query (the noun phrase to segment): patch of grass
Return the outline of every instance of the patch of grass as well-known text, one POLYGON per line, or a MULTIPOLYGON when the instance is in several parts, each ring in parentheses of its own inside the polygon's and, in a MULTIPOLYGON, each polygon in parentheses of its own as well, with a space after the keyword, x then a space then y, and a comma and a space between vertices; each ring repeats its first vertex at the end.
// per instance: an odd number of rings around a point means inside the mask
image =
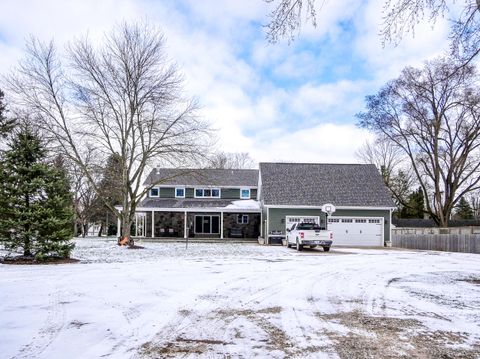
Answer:
POLYGON ((327 335, 334 344, 335 350, 340 358, 446 358, 464 358, 468 359, 478 358, 480 347, 476 346, 471 349, 456 348, 452 346, 465 344, 467 337, 465 333, 438 331, 430 331, 417 320, 413 319, 372 316, 360 311, 347 312, 327 315, 317 314, 319 318, 341 324, 351 331, 346 334, 327 330, 327 335))

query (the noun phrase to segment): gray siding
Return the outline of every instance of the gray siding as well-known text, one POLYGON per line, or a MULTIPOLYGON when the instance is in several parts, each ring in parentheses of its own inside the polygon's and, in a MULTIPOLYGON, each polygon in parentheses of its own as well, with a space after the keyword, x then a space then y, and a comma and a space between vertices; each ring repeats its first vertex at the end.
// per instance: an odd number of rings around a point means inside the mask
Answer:
POLYGON ((325 214, 319 209, 300 209, 278 208, 269 208, 268 211, 269 215, 268 222, 269 226, 268 231, 281 231, 285 232, 285 216, 320 216, 321 220, 325 218, 325 214))
POLYGON ((390 210, 348 210, 338 209, 331 217, 340 216, 347 216, 370 217, 384 217, 384 241, 390 241, 390 210))
POLYGON ((194 188, 186 188, 186 193, 185 191, 186 198, 194 198, 194 188))
POLYGON ((225 189, 221 189, 221 198, 224 199, 239 199, 240 197, 240 189, 238 188, 223 188, 225 189))
POLYGON ((161 187, 160 190, 160 198, 175 198, 175 190, 174 186, 173 188, 167 187, 169 188, 161 187))

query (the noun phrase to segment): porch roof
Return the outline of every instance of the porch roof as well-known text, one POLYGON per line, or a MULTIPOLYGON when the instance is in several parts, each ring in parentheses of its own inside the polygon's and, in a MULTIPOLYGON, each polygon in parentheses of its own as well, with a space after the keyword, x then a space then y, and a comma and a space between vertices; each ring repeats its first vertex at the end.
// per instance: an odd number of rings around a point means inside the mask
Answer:
POLYGON ((238 200, 216 199, 177 199, 147 198, 140 203, 136 211, 183 211, 192 212, 196 211, 207 212, 216 212, 220 211, 227 212, 260 212, 260 203, 255 200, 238 200))

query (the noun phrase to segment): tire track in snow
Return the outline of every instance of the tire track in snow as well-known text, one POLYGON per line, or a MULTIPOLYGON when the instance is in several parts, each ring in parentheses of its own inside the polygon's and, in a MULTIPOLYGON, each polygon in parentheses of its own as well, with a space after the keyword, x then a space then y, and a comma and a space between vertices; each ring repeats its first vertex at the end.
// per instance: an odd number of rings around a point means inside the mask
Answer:
POLYGON ((65 319, 66 315, 65 304, 61 300, 61 293, 58 289, 50 294, 50 296, 47 317, 41 328, 29 344, 25 345, 14 358, 36 358, 46 350, 54 341, 57 338, 61 331, 65 326, 65 319))

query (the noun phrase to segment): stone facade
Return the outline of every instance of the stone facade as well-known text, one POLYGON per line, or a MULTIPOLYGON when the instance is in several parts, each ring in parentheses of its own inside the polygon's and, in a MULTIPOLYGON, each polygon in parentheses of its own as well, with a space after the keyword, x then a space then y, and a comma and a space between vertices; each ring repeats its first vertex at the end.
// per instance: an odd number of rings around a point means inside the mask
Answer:
POLYGON ((241 237, 246 238, 257 238, 260 234, 260 214, 256 213, 224 213, 224 237, 226 238, 239 237, 241 232, 241 237), (248 215, 248 223, 244 224, 238 222, 238 215, 248 215))
MULTIPOLYGON (((257 238, 260 234, 260 213, 224 213, 224 238, 257 238), (248 223, 239 223, 239 215, 248 216, 248 223)), ((184 238, 184 212, 154 212, 154 237, 173 237, 184 238)), ((220 216, 220 213, 211 212, 213 213, 187 213, 187 233, 190 238, 220 238, 220 233, 216 234, 195 234, 195 216, 220 216)), ((145 212, 145 237, 152 237, 152 212, 145 212)))
MULTIPOLYGON (((184 227, 183 223, 184 217, 184 213, 180 212, 154 212, 154 237, 184 237, 184 227)), ((152 213, 147 211, 146 218, 146 237, 152 237, 152 213)))

